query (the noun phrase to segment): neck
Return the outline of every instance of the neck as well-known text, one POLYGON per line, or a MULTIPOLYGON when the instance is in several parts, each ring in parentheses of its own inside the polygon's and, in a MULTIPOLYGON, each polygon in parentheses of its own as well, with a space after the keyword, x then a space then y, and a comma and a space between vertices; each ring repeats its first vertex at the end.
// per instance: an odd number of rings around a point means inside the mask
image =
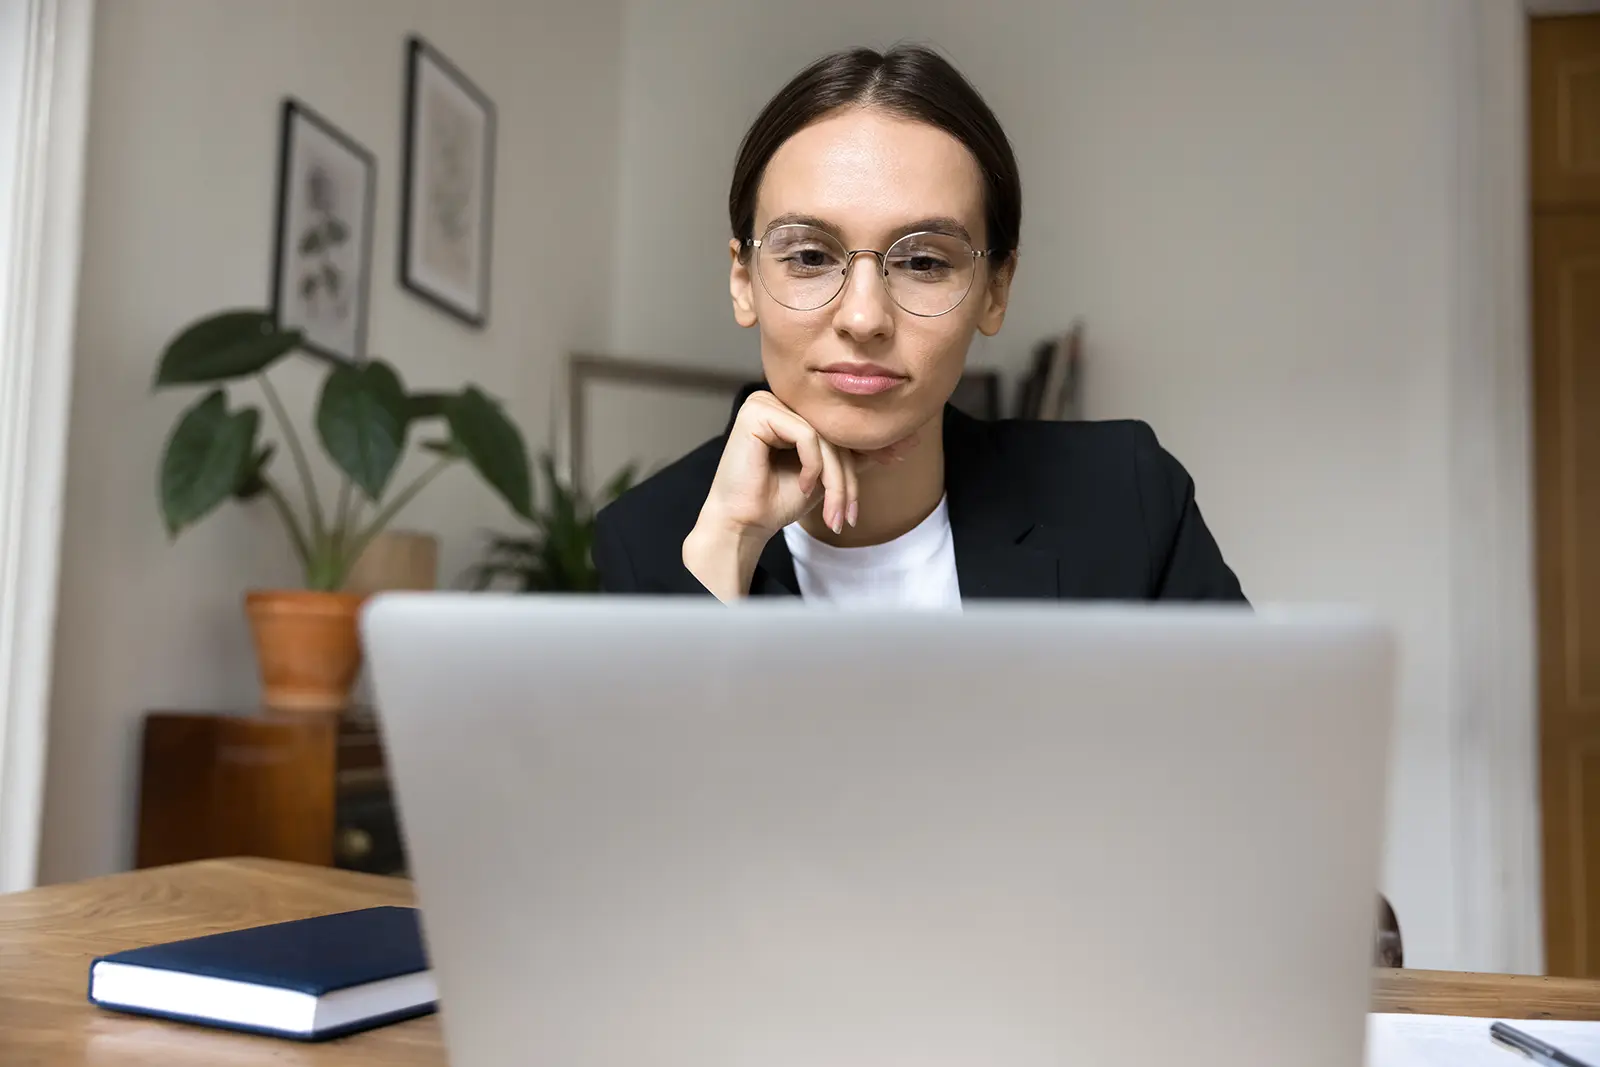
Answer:
POLYGON ((846 525, 838 536, 823 524, 820 507, 802 520, 803 528, 818 540, 842 547, 860 547, 885 543, 912 530, 933 512, 945 493, 942 411, 918 430, 919 442, 899 459, 884 464, 871 460, 858 460, 858 524, 853 527, 846 525))

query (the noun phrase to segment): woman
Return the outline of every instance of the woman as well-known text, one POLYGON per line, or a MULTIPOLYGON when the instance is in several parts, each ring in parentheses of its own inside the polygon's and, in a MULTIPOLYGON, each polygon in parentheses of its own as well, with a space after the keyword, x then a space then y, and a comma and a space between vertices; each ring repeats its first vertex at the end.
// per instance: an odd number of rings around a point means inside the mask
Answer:
POLYGON ((900 47, 883 54, 860 48, 827 56, 800 73, 767 106, 744 138, 730 187, 730 289, 736 322, 759 330, 765 382, 741 398, 727 432, 666 468, 601 511, 594 555, 606 592, 714 595, 726 603, 751 595, 795 595, 847 605, 953 607, 970 598, 1243 600, 1241 589, 1201 518, 1190 477, 1141 422, 981 422, 949 407, 975 331, 993 336, 1002 326, 1016 264, 1021 194, 1017 167, 1006 135, 981 97, 948 62, 926 48, 900 47))

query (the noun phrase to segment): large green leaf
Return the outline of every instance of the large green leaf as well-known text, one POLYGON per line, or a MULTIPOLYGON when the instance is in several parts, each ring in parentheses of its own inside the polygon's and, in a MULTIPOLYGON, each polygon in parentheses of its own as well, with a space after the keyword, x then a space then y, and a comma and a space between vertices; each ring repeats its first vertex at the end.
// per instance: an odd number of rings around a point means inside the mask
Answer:
POLYGON ((315 417, 320 440, 338 467, 374 502, 380 499, 401 457, 409 421, 409 403, 399 376, 387 363, 374 359, 360 366, 335 367, 326 380, 315 417))
POLYGON ((264 491, 266 487, 264 472, 275 451, 275 445, 269 443, 260 448, 243 470, 240 481, 234 492, 235 497, 243 501, 251 500, 264 491))
POLYGON ((254 453, 254 442, 261 417, 253 407, 229 413, 224 393, 219 389, 208 393, 183 413, 167 442, 160 471, 160 504, 169 536, 176 537, 184 528, 196 522, 234 494, 244 480, 254 453))
POLYGON ((579 501, 576 491, 561 481, 556 473, 553 456, 545 452, 540 461, 545 477, 550 486, 549 506, 546 520, 552 537, 562 537, 578 523, 579 501))
POLYGON ((301 330, 280 330, 267 313, 249 310, 237 310, 214 314, 190 324, 168 344, 161 357, 154 383, 157 387, 178 384, 211 383, 234 379, 262 371, 302 341, 301 330))
POLYGON ((464 452, 451 440, 431 440, 420 443, 423 449, 437 455, 458 458, 465 458, 464 452))
POLYGON ((448 394, 438 393, 416 393, 409 396, 408 400, 410 411, 410 416, 413 420, 444 417, 446 404, 450 398, 448 394))
POLYGON ((498 403, 475 387, 469 386, 462 393, 446 398, 445 411, 453 440, 482 478, 521 516, 530 517, 532 513, 532 486, 528 454, 521 433, 505 414, 498 403))

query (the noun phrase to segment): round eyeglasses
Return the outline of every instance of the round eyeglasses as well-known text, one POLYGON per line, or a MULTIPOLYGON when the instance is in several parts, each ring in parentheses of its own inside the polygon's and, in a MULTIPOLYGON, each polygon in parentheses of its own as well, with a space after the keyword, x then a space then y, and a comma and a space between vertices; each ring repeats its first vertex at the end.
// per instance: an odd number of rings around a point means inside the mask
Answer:
POLYGON ((869 254, 877 259, 880 275, 891 298, 903 310, 919 317, 936 317, 952 311, 964 300, 972 285, 978 261, 990 253, 973 249, 967 241, 950 233, 916 232, 897 239, 885 253, 870 249, 847 250, 830 233, 804 224, 784 224, 769 229, 762 238, 747 241, 755 250, 756 270, 764 290, 782 306, 799 311, 815 311, 832 301, 843 290, 851 264, 858 255, 869 254))

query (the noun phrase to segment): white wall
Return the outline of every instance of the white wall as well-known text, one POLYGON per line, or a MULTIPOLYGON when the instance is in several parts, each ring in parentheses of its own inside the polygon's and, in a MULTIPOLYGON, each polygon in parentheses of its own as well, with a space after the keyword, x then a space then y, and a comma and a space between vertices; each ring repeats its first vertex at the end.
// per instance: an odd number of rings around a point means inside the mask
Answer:
POLYGON ((1202 507, 1253 600, 1333 599, 1375 605, 1400 627, 1405 657, 1384 884, 1403 922, 1409 964, 1461 964, 1451 786, 1451 361, 1457 326, 1457 93, 1462 90, 1455 31, 1475 8, 1448 0, 1207 0, 1069 0, 985 7, 963 0, 863 4, 832 0, 797 9, 731 0, 684 0, 675 4, 629 3, 626 26, 622 177, 612 341, 623 352, 757 370, 756 338, 731 324, 726 287, 727 179, 739 137, 768 95, 822 50, 914 38, 942 46, 987 95, 1011 134, 1024 172, 1022 263, 1005 332, 974 349, 973 360, 1016 369, 1035 341, 1080 314, 1087 320, 1087 409, 1090 416, 1147 418, 1197 478, 1202 507))
MULTIPOLYGON (((53 881, 123 866, 131 856, 137 721, 152 706, 238 707, 256 696, 240 596, 245 588, 296 580, 284 539, 264 509, 223 511, 170 547, 156 516, 155 461, 182 397, 151 397, 146 388, 158 348, 183 321, 227 303, 264 301, 268 284, 277 100, 287 91, 313 104, 376 152, 380 162, 372 347, 417 382, 476 381, 509 399, 532 443, 543 441, 558 355, 573 348, 757 368, 754 337, 729 321, 726 282, 726 182, 738 137, 768 94, 806 60, 835 46, 908 37, 943 45, 991 99, 1015 141, 1024 171, 1023 268, 1007 330, 974 350, 974 361, 1016 369, 1034 341, 1081 314, 1088 323, 1088 413, 1151 420, 1199 480, 1202 505, 1255 600, 1352 599, 1378 607, 1400 625, 1405 669, 1384 885, 1404 923, 1409 963, 1422 966, 1513 966, 1516 948, 1475 946, 1468 927, 1504 903, 1494 887, 1528 873, 1527 820, 1482 834, 1452 818, 1464 789, 1516 794, 1532 781, 1513 748, 1527 742, 1516 669, 1485 699, 1462 688, 1480 680, 1467 667, 1506 644, 1527 652, 1515 522, 1466 544, 1459 524, 1469 486, 1504 520, 1525 487, 1516 452, 1525 420, 1516 307, 1474 319, 1471 301, 1518 287, 1519 251, 1515 231, 1471 234, 1463 182, 1480 162, 1459 141, 1476 72, 1461 56, 1464 22, 1500 0, 1009 0, 998 13, 965 0, 821 1, 800 13, 736 0, 593 4, 118 1, 99 4, 80 319, 42 875, 53 881), (483 334, 466 331, 394 287, 402 36, 418 29, 475 76, 501 106, 493 322, 483 334), (1495 453, 1502 467, 1486 496, 1461 445, 1498 390, 1495 453), (1471 600, 1459 596, 1479 553, 1510 562, 1491 587, 1471 600), (1484 241, 1517 267, 1476 281, 1461 265, 1484 241), (1498 381, 1471 395, 1457 364, 1471 348, 1483 357, 1477 372, 1498 381), (1451 616, 1490 605, 1511 621, 1474 630, 1451 616)), ((447 579, 471 558, 477 528, 506 519, 466 472, 422 497, 404 518, 443 535, 447 579)), ((286 391, 307 408, 315 381, 290 375, 286 391)), ((1478 191, 1514 207, 1516 184, 1478 191)))
POLYGON ((1452 687, 1448 706, 1454 736, 1455 870, 1461 965, 1486 970, 1544 973, 1543 882, 1539 792, 1533 522, 1528 176, 1527 19, 1516 5, 1497 0, 1471 0, 1478 19, 1457 26, 1459 142, 1459 180, 1450 195, 1457 205, 1456 333, 1451 354, 1451 620, 1452 687))
MULTIPOLYGON (((148 386, 161 345, 189 319, 224 306, 267 301, 280 98, 298 95, 377 154, 379 170, 370 349, 395 363, 411 383, 449 388, 470 380, 503 397, 534 448, 547 441, 552 375, 567 350, 600 347, 605 335, 618 140, 621 16, 618 2, 530 5, 513 0, 367 0, 219 3, 196 0, 114 0, 98 4, 79 321, 42 868, 45 881, 109 872, 132 861, 138 723, 146 708, 251 708, 258 695, 241 596, 248 587, 293 584, 299 579, 282 533, 265 505, 222 510, 169 546, 155 501, 157 460, 172 420, 192 395, 151 396, 148 386), (499 139, 491 321, 484 332, 470 331, 397 288, 395 275, 404 34, 419 31, 460 65, 499 105, 499 139)), ((475 553, 480 529, 510 521, 503 507, 463 469, 431 487, 400 520, 442 535, 441 579, 452 580, 475 553)), ((274 373, 292 409, 308 415, 319 379, 301 367, 274 373)))

